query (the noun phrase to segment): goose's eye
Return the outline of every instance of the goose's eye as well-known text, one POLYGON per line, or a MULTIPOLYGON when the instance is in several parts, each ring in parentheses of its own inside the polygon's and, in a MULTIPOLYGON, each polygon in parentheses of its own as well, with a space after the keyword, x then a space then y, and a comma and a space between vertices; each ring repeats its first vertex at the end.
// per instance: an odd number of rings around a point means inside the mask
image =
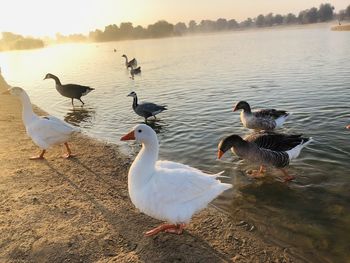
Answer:
POLYGON ((140 129, 137 131, 140 133, 143 131, 140 129))

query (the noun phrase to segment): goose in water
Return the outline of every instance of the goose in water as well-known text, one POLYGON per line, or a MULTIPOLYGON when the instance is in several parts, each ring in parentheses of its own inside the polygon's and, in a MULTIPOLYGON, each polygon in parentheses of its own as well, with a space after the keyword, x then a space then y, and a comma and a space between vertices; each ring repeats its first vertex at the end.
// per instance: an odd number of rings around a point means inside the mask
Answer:
POLYGON ((250 106, 247 102, 243 101, 239 101, 233 109, 233 111, 242 110, 240 117, 242 123, 244 127, 251 129, 258 130, 273 130, 276 128, 280 128, 288 117, 290 114, 283 110, 268 109, 264 109, 258 110, 252 112, 250 106))
POLYGON ((130 74, 131 74, 131 78, 134 79, 134 75, 137 75, 141 73, 141 67, 140 66, 136 68, 131 67, 130 74))
POLYGON ((132 60, 128 61, 128 57, 124 54, 121 56, 124 57, 126 61, 125 62, 126 69, 127 68, 131 67, 136 68, 137 66, 137 61, 134 57, 132 60))
POLYGON ((222 183, 216 178, 222 173, 214 174, 207 174, 195 168, 179 163, 168 161, 162 161, 158 160, 159 145, 157 136, 154 130, 145 124, 139 124, 133 128, 130 132, 121 138, 122 141, 131 140, 135 140, 143 146, 131 166, 128 173, 128 186, 130 198, 132 202, 140 211, 153 218, 167 222, 145 233, 146 236, 151 236, 163 231, 172 233, 181 234, 185 226, 190 220, 193 214, 203 209, 214 199, 224 191, 232 187, 231 184, 222 183))
POLYGON ((44 159, 44 155, 47 149, 52 146, 58 144, 64 144, 66 148, 67 152, 63 157, 68 158, 73 156, 67 142, 71 137, 74 132, 78 132, 80 130, 74 127, 63 121, 53 116, 39 116, 34 113, 32 107, 29 96, 27 94, 22 88, 14 87, 7 90, 4 94, 10 94, 18 97, 21 101, 23 109, 22 112, 22 119, 28 136, 32 139, 34 143, 42 149, 40 155, 29 158, 32 160, 44 159))
POLYGON ((166 106, 163 106, 148 102, 145 102, 138 104, 138 100, 137 95, 134 91, 127 95, 128 96, 133 97, 133 102, 132 107, 135 113, 140 116, 145 118, 145 120, 146 122, 148 118, 152 116, 156 119, 156 115, 160 113, 165 110, 167 110, 166 106))
POLYGON ((218 145, 218 158, 220 159, 226 151, 230 149, 239 157, 250 161, 257 164, 261 165, 259 171, 251 171, 250 174, 255 178, 264 176, 266 170, 265 166, 272 166, 278 168, 283 172, 285 181, 293 180, 295 178, 289 175, 284 168, 289 165, 290 161, 298 157, 303 147, 304 147, 312 141, 312 138, 302 137, 302 134, 292 135, 279 134, 265 131, 247 136, 244 140, 239 135, 231 135, 220 141, 218 145))
POLYGON ((50 73, 49 73, 45 76, 44 80, 47 79, 54 79, 56 84, 56 89, 62 96, 66 97, 71 98, 71 102, 74 107, 73 99, 78 99, 84 106, 84 102, 81 99, 81 97, 86 95, 93 90, 95 89, 90 87, 76 84, 68 84, 62 85, 58 77, 50 73))

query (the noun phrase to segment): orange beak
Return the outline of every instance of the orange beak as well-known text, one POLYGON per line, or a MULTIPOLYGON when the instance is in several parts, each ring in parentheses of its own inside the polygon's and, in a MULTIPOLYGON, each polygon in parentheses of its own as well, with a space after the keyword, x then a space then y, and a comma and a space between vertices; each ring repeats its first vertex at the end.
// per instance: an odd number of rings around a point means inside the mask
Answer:
POLYGON ((221 159, 221 158, 224 154, 224 152, 220 150, 218 150, 217 154, 217 158, 220 159, 221 159))
POLYGON ((349 129, 350 129, 350 125, 347 125, 346 128, 349 129))
POLYGON ((132 131, 127 134, 123 136, 122 136, 120 140, 122 141, 131 140, 135 140, 135 138, 134 131, 132 131))

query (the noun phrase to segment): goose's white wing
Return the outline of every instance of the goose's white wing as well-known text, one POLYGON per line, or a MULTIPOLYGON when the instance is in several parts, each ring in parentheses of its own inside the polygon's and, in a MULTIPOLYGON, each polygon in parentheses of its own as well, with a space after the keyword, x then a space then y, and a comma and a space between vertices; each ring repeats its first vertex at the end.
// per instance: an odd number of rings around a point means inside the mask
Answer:
POLYGON ((152 183, 155 189, 165 189, 162 191, 155 191, 154 195, 156 199, 161 200, 164 204, 173 202, 182 203, 190 202, 197 199, 201 199, 207 195, 210 201, 223 191, 231 187, 231 185, 222 183, 214 177, 217 176, 204 173, 197 169, 181 164, 170 162, 166 164, 169 168, 164 168, 158 165, 157 161, 156 168, 157 176, 152 177, 152 183), (173 168, 177 166, 179 168, 173 168))
POLYGON ((171 169, 183 169, 192 170, 197 172, 201 172, 200 170, 187 165, 175 162, 169 161, 157 161, 156 166, 160 168, 171 169))
POLYGON ((78 131, 78 129, 59 119, 55 117, 51 116, 45 117, 39 117, 32 121, 26 128, 28 134, 38 146, 44 149, 48 148, 52 145, 61 143, 66 142, 74 131, 78 131))

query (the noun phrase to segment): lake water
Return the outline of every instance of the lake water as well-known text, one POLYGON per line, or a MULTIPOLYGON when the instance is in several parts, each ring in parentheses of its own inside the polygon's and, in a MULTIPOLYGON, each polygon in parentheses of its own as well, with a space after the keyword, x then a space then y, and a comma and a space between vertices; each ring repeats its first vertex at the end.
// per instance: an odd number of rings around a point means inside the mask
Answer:
MULTIPOLYGON (((236 219, 247 218, 248 222, 257 226, 257 232, 268 240, 284 244, 304 258, 310 258, 315 262, 350 262, 350 132, 344 128, 350 121, 350 32, 332 32, 325 26, 311 28, 251 31, 189 37, 104 43, 59 45, 37 50, 0 53, 0 64, 4 77, 10 84, 20 86, 27 90, 33 102, 50 113, 81 127, 86 134, 120 145, 119 138, 135 125, 143 121, 131 108, 132 98, 125 96, 132 91, 136 91, 139 99, 168 105, 168 111, 161 113, 152 125, 158 133, 161 146, 160 153, 161 158, 185 163, 212 172, 224 171, 231 178, 226 180, 234 183, 234 190, 226 194, 214 203, 236 219), (216 160, 217 143, 223 136, 234 133, 244 135, 251 132, 241 126, 238 113, 232 113, 232 107, 238 100, 246 100, 255 108, 273 107, 290 111, 292 115, 279 132, 302 133, 316 139, 289 168, 289 172, 298 178, 287 185, 275 179, 282 174, 277 170, 268 169, 268 177, 263 180, 248 179, 244 172, 255 167, 227 153, 221 162, 216 160), (97 89, 84 97, 87 106, 72 108, 69 99, 60 96, 55 89, 53 80, 42 80, 47 72, 55 74, 65 83, 88 85, 97 89), (131 81, 124 65, 123 53, 136 57, 144 72, 131 81)), ((123 149, 133 154, 139 148, 135 145, 122 143, 123 149)))

